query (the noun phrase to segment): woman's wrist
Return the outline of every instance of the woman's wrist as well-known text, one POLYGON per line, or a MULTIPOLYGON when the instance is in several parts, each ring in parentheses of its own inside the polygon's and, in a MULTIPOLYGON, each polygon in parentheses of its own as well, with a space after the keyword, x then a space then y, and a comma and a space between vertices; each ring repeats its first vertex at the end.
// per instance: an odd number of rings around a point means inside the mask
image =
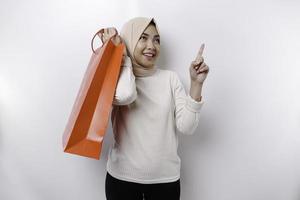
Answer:
POLYGON ((190 90, 190 96, 195 100, 199 102, 200 102, 202 98, 202 93, 201 95, 202 91, 203 83, 195 82, 192 81, 191 83, 190 90))

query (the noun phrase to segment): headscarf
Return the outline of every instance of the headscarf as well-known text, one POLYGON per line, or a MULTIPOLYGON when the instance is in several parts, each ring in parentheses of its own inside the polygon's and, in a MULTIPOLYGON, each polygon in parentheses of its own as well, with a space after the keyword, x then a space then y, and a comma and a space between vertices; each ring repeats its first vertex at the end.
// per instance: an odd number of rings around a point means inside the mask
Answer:
POLYGON ((145 76, 149 76, 155 73, 156 69, 156 68, 155 64, 152 68, 146 68, 143 66, 137 63, 134 57, 134 51, 137 44, 142 34, 151 22, 153 22, 154 23, 158 33, 159 31, 155 22, 154 18, 138 17, 137 17, 130 20, 124 24, 120 32, 120 35, 125 43, 127 48, 127 53, 128 55, 131 59, 133 67, 133 72, 135 76, 141 76, 139 77, 145 76))

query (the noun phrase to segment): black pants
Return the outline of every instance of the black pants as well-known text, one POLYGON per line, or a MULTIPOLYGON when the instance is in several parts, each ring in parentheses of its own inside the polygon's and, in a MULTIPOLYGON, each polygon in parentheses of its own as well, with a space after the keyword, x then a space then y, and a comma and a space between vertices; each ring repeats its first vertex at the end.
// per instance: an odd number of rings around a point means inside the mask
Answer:
POLYGON ((143 184, 125 181, 117 179, 113 177, 107 172, 106 176, 105 185, 105 191, 107 200, 144 200, 142 199, 149 200, 180 200, 180 179, 174 182, 167 183, 147 184, 143 184))

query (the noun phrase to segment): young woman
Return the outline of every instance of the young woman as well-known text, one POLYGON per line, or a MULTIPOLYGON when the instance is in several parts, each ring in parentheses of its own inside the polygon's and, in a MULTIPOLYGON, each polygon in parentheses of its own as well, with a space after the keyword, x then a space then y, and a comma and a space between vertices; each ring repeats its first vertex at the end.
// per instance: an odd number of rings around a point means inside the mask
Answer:
MULTIPOLYGON (((189 69, 191 80, 190 93, 186 95, 184 88, 176 72, 161 69, 155 65, 160 52, 160 37, 157 25, 153 18, 138 17, 130 20, 124 25, 118 38, 126 43, 127 51, 123 53, 125 58, 122 66, 113 102, 113 107, 111 118, 113 128, 114 140, 109 152, 107 164, 107 170, 105 191, 107 200, 140 200, 144 199, 149 200, 180 200, 180 159, 177 153, 178 141, 178 133, 185 134, 193 134, 199 122, 199 113, 203 103, 201 96, 202 87, 209 70, 202 56, 204 45, 201 46, 195 61, 192 62, 189 69)), ((114 32, 112 28, 106 28, 102 39, 107 40, 114 32)))

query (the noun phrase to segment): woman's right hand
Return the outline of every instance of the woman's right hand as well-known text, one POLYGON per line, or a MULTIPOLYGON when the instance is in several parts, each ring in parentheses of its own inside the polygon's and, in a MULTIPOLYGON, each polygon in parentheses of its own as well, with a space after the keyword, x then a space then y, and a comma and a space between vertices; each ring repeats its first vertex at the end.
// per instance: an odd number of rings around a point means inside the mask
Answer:
MULTIPOLYGON (((104 28, 103 34, 102 34, 101 38, 104 44, 105 43, 112 37, 112 36, 116 34, 117 30, 115 29, 117 28, 111 27, 107 28, 104 28)), ((120 38, 116 37, 112 39, 112 40, 116 45, 120 43, 121 42, 120 38)))
MULTIPOLYGON (((116 34, 117 30, 115 29, 117 28, 111 27, 107 28, 104 28, 104 33, 103 33, 101 38, 103 43, 106 43, 112 36, 116 34)), ((122 39, 120 35, 117 34, 115 38, 114 36, 112 39, 112 42, 116 45, 120 45, 118 44, 122 43, 122 39)), ((125 47, 123 54, 125 56, 127 56, 127 52, 125 47)))

